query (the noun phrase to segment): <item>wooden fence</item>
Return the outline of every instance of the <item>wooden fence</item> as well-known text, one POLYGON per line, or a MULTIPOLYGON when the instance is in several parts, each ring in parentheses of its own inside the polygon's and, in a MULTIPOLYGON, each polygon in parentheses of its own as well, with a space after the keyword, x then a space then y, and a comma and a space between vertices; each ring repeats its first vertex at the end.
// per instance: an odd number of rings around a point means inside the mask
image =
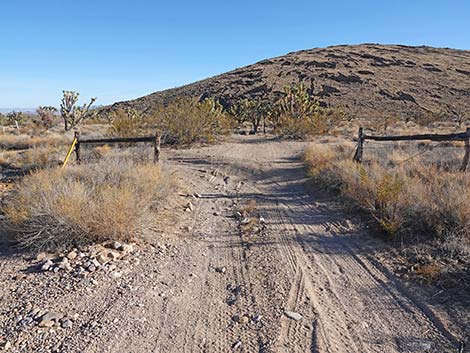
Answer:
POLYGON ((425 140, 430 141, 465 141, 465 153, 460 170, 460 171, 465 172, 469 163, 470 157, 470 128, 467 128, 465 132, 460 133, 442 134, 427 134, 409 135, 387 136, 380 136, 368 135, 364 133, 364 129, 360 126, 357 141, 357 147, 353 159, 356 162, 361 163, 363 158, 364 141, 368 140, 379 141, 421 141, 425 140))
POLYGON ((79 132, 75 132, 75 136, 73 142, 65 159, 63 164, 64 168, 73 150, 75 152, 77 164, 81 162, 81 146, 86 144, 99 145, 122 143, 131 143, 152 142, 154 149, 154 163, 158 163, 160 158, 161 133, 158 130, 154 136, 134 137, 101 138, 92 139, 90 138, 81 138, 79 132))

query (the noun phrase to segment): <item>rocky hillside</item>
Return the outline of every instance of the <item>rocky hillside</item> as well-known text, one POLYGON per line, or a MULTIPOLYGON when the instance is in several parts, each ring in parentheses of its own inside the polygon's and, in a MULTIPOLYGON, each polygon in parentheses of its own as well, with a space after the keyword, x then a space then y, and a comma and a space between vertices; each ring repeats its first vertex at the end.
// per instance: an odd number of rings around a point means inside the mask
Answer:
POLYGON ((363 44, 335 46, 293 52, 286 55, 269 59, 216 76, 177 88, 157 92, 134 100, 116 103, 106 109, 129 106, 147 113, 151 112, 156 106, 167 103, 179 96, 199 96, 204 95, 215 96, 227 105, 242 97, 273 99, 280 94, 285 86, 302 82, 308 85, 313 85, 313 93, 324 105, 342 108, 351 115, 363 117, 393 117, 412 118, 426 116, 429 112, 440 113, 448 120, 470 112, 470 51, 427 47, 415 47, 396 45, 363 44))

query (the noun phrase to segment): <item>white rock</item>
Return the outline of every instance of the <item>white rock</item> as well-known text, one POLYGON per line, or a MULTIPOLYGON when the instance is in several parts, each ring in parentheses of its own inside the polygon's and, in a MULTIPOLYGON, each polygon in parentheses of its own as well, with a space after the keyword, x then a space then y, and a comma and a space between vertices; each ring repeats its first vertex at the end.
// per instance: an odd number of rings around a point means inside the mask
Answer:
POLYGON ((41 266, 41 271, 49 271, 54 264, 50 259, 46 259, 42 265, 41 266))
POLYGON ((302 320, 303 316, 298 313, 291 311, 287 311, 287 310, 283 312, 287 317, 296 321, 298 321, 302 320))
POLYGON ((114 279, 118 279, 122 277, 123 273, 120 271, 114 271, 110 273, 110 277, 114 279))

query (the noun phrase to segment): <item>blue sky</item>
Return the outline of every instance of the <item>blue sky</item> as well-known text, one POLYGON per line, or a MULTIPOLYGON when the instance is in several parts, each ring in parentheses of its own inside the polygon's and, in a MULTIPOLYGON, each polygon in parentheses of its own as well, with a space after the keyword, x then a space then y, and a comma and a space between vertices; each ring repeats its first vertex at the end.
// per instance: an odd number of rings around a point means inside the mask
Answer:
POLYGON ((97 104, 105 104, 141 96, 162 89, 174 87, 291 51, 338 44, 349 44, 369 42, 435 46, 470 49, 470 0, 395 0, 357 1, 351 0, 291 1, 244 1, 157 1, 137 0, 131 1, 83 0, 79 1, 49 0, 15 0, 0 2, 0 107, 34 107, 40 105, 58 105, 62 90, 79 90, 83 99, 98 96, 97 104))

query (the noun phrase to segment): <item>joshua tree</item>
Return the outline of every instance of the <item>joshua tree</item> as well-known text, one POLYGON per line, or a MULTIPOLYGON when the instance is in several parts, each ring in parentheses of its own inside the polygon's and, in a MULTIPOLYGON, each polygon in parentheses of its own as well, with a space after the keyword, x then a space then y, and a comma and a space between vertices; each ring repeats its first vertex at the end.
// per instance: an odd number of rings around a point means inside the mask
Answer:
POLYGON ((18 135, 19 133, 19 123, 23 120, 24 116, 25 115, 21 112, 12 111, 6 115, 7 119, 7 120, 9 123, 10 124, 15 124, 17 131, 18 135))
POLYGON ((76 105, 79 96, 79 92, 69 91, 63 91, 63 97, 61 102, 60 111, 62 117, 64 121, 65 131, 69 131, 76 126, 82 121, 91 117, 95 114, 90 110, 91 105, 95 102, 97 98, 92 98, 88 104, 85 104, 81 107, 76 105))
POLYGON ((257 133, 262 120, 264 118, 269 114, 270 107, 266 102, 259 100, 253 100, 245 98, 233 105, 230 109, 230 114, 234 116, 238 123, 242 123, 249 120, 252 124, 254 133, 257 133))
POLYGON ((56 108, 52 106, 39 106, 36 111, 39 117, 39 123, 45 127, 47 129, 51 128, 53 124, 56 117, 55 113, 57 112, 57 108, 56 108))

